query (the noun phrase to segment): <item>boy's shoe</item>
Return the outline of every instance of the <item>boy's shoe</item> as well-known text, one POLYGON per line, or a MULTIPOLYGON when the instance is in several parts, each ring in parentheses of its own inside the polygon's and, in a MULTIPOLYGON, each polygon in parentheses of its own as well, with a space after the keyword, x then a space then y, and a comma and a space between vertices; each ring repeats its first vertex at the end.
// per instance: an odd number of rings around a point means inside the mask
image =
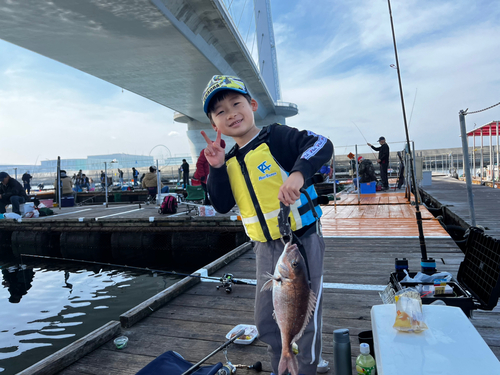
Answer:
POLYGON ((330 368, 329 367, 328 368, 329 362, 323 359, 322 358, 320 362, 317 366, 317 373, 324 373, 328 372, 330 368))

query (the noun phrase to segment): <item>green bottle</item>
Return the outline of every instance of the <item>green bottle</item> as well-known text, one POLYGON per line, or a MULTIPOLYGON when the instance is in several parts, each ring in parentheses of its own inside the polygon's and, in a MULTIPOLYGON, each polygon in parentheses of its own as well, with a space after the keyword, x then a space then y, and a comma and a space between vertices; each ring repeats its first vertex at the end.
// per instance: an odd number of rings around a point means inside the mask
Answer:
POLYGON ((370 349, 369 344, 363 342, 360 346, 360 350, 361 354, 357 357, 356 362, 356 370, 358 375, 376 375, 376 369, 374 357, 370 355, 370 349))

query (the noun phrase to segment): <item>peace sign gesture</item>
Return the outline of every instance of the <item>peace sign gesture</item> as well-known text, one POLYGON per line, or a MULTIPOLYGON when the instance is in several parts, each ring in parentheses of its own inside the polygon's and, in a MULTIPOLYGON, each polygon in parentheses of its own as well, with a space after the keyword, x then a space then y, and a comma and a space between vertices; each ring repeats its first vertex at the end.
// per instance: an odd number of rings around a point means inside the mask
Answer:
POLYGON ((207 143, 207 146, 204 151, 205 156, 210 165, 215 168, 221 168, 225 163, 225 152, 221 145, 221 132, 222 131, 218 130, 216 140, 212 142, 205 132, 201 130, 201 134, 204 138, 207 143))

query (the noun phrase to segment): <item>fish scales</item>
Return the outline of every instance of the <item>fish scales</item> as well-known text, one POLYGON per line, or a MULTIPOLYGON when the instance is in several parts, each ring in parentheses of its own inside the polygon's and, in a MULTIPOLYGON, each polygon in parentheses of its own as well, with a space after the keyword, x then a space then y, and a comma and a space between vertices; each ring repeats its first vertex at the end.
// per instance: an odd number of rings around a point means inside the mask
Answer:
POLYGON ((292 244, 288 243, 278 261, 273 275, 268 274, 270 278, 263 286, 261 291, 272 290, 273 296, 273 304, 274 310, 273 315, 279 327, 282 341, 282 351, 279 365, 278 374, 281 375, 288 369, 292 375, 298 375, 298 362, 293 353, 292 348, 292 344, 298 340, 302 336, 307 325, 314 311, 316 302, 316 296, 309 286, 305 262, 296 244, 292 244))

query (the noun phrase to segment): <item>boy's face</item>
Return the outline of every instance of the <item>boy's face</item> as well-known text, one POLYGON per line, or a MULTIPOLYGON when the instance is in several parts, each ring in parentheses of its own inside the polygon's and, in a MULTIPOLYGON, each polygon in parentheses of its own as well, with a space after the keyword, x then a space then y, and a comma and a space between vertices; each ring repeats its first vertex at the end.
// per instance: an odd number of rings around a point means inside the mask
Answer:
POLYGON ((252 98, 250 104, 244 96, 236 92, 229 92, 223 100, 217 103, 211 113, 212 123, 213 128, 217 131, 220 130, 222 134, 233 137, 238 143, 238 139, 244 139, 247 134, 251 133, 254 128, 256 128, 254 121, 254 113, 258 108, 258 103, 252 98))

